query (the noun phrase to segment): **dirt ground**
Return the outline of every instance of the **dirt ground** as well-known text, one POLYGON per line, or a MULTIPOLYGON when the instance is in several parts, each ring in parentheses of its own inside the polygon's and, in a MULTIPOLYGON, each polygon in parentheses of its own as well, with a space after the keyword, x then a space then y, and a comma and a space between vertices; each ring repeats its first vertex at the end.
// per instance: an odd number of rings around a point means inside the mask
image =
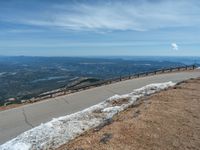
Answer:
POLYGON ((3 111, 9 109, 15 108, 20 106, 25 105, 25 103, 23 104, 13 104, 6 106, 0 106, 0 111, 3 111))
POLYGON ((139 101, 133 106, 115 116, 111 122, 107 125, 100 129, 93 129, 57 149, 58 150, 142 150, 146 149, 151 150, 169 150, 178 149, 182 150, 187 149, 196 150, 200 150, 200 78, 198 79, 192 79, 181 83, 172 88, 152 95, 144 98, 139 101))

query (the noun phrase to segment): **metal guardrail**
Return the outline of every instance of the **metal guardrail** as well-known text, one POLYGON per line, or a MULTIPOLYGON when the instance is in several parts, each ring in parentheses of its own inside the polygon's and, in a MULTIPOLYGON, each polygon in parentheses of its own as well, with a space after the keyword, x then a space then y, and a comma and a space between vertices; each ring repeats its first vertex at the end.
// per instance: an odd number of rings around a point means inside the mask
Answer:
POLYGON ((198 67, 195 65, 191 65, 189 66, 183 66, 171 68, 165 68, 153 71, 137 73, 138 74, 132 74, 125 76, 121 76, 117 78, 114 78, 101 81, 96 82, 91 84, 79 86, 77 87, 71 87, 59 89, 59 90, 46 93, 41 94, 33 98, 35 98, 38 102, 38 98, 40 100, 55 97, 68 94, 71 93, 77 92, 82 90, 89 89, 89 88, 101 86, 113 83, 122 81, 131 79, 136 78, 152 75, 154 75, 162 73, 171 72, 187 70, 193 70, 198 67))

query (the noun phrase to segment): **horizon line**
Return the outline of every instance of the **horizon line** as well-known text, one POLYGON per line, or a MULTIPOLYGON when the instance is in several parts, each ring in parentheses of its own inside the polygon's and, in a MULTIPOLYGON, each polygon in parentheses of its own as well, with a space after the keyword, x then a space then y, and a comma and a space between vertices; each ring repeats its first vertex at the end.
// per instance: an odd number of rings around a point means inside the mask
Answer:
POLYGON ((58 55, 53 56, 51 55, 47 56, 49 55, 0 55, 0 57, 80 57, 78 58, 83 57, 97 57, 95 58, 100 57, 119 57, 117 58, 122 57, 200 57, 200 56, 196 56, 192 55, 191 56, 185 55, 182 56, 178 55, 180 56, 173 55, 169 56, 171 55, 68 55, 64 56, 58 55))

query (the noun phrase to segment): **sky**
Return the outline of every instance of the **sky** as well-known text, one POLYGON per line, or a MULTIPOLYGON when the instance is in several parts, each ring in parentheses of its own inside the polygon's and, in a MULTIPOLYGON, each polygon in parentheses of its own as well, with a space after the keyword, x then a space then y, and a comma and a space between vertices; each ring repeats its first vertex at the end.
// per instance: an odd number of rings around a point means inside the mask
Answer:
POLYGON ((200 56, 200 0, 0 0, 0 55, 6 55, 45 56, 200 56))

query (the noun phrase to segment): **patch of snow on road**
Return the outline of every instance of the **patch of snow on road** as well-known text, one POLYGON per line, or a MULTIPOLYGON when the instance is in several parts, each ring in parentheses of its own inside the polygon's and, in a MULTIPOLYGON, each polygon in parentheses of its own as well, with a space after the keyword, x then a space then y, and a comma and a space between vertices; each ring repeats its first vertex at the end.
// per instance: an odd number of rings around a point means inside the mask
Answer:
POLYGON ((88 108, 82 111, 69 115, 53 119, 52 121, 40 125, 30 130, 25 132, 13 139, 0 146, 0 150, 33 150, 31 149, 37 150, 41 150, 54 149, 67 142, 73 139, 79 135, 92 128, 94 128, 105 122, 106 120, 110 119, 119 112, 122 111, 133 104, 139 98, 159 91, 175 85, 175 83, 169 82, 164 83, 151 84, 135 90, 131 93, 123 95, 116 95, 98 104, 88 108), (119 106, 114 106, 111 102, 118 102, 122 100, 127 99, 126 103, 119 103, 119 106))

